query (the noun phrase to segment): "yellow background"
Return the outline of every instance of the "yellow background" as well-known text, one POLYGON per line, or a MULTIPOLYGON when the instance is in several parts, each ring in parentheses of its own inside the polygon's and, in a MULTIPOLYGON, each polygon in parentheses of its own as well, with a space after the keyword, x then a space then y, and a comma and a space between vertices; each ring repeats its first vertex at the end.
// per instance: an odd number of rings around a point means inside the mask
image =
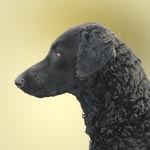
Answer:
POLYGON ((43 58, 47 53, 51 43, 61 33, 70 27, 83 23, 92 21, 101 23, 112 29, 119 37, 129 45, 142 60, 143 64, 148 76, 150 77, 150 28, 150 4, 149 0, 52 0, 0 0, 0 80, 0 150, 88 150, 89 137, 84 133, 85 127, 82 117, 82 111, 79 104, 74 96, 67 94, 62 95, 52 98, 39 99, 28 95, 16 88, 13 82, 16 76, 30 66, 43 58))

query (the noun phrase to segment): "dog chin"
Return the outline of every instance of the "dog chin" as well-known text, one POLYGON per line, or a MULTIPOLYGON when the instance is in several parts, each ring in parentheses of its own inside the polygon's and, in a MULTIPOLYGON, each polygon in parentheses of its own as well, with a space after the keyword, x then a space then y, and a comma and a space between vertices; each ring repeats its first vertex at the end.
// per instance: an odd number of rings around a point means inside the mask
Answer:
POLYGON ((43 92, 45 93, 38 91, 31 91, 23 90, 24 92, 35 97, 39 98, 52 97, 59 95, 66 93, 64 92, 53 91, 47 92, 43 92))
POLYGON ((51 97, 53 97, 59 95, 57 92, 51 92, 49 93, 48 93, 44 94, 46 93, 42 94, 42 93, 31 94, 29 94, 38 98, 51 97))

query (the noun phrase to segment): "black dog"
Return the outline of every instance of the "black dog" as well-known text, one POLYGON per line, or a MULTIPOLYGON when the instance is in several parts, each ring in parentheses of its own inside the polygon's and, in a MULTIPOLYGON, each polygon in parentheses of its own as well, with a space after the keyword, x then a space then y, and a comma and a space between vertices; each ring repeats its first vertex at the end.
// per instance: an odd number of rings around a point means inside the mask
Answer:
POLYGON ((25 92, 37 97, 42 97, 55 96, 67 92, 76 96, 79 101, 84 112, 84 118, 86 126, 86 132, 90 137, 91 140, 90 145, 90 150, 150 150, 150 83, 145 74, 140 64, 140 60, 135 56, 130 48, 125 44, 113 33, 108 29, 96 23, 88 23, 70 29, 63 34, 53 43, 49 52, 45 59, 30 68, 21 74, 15 81, 16 85, 25 92))

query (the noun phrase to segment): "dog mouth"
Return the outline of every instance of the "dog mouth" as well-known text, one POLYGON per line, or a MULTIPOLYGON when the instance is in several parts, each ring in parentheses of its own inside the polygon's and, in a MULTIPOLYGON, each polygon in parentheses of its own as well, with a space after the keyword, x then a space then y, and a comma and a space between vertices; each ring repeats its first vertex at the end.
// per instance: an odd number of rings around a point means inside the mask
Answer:
POLYGON ((42 88, 28 90, 24 88, 20 88, 22 91, 30 95, 34 96, 38 98, 51 97, 53 97, 59 95, 63 93, 66 93, 64 92, 59 92, 55 90, 49 91, 51 90, 46 90, 44 87, 40 87, 42 88))
POLYGON ((39 98, 49 97, 53 96, 51 97, 56 96, 59 94, 55 91, 50 91, 52 92, 42 94, 42 92, 40 95, 40 93, 36 95, 33 95, 39 98))
POLYGON ((41 93, 36 94, 38 93, 34 94, 36 93, 33 94, 29 94, 38 98, 51 97, 57 96, 58 95, 63 94, 63 93, 55 91, 52 91, 48 93, 43 93, 45 94, 41 93))
POLYGON ((58 92, 56 91, 50 91, 50 92, 42 90, 41 91, 37 90, 39 91, 27 91, 29 92, 25 91, 24 92, 29 94, 30 95, 34 96, 38 98, 51 97, 52 96, 53 97, 58 95, 58 92), (44 91, 44 92, 43 93, 43 91, 44 91))

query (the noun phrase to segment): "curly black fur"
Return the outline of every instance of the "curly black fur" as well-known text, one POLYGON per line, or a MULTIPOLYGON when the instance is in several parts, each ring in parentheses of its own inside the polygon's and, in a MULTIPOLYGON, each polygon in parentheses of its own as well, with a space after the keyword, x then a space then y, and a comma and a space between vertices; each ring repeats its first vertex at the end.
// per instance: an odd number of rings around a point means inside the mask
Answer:
POLYGON ((26 92, 38 97, 53 96, 67 92, 68 92, 76 96, 80 103, 84 113, 83 117, 85 121, 86 128, 86 132, 90 137, 90 150, 150 150, 150 83, 145 74, 141 66, 141 61, 133 54, 132 50, 117 37, 114 33, 102 26, 94 23, 89 23, 71 29, 66 32, 56 40, 51 49, 51 51, 46 58, 40 63, 29 69, 17 78, 16 84, 22 79, 26 80, 19 87, 26 92), (57 49, 63 49, 62 54, 62 58, 58 58, 61 60, 53 60, 54 56, 53 51, 57 49), (45 90, 36 91, 32 87, 36 87, 36 83, 38 83, 37 87, 41 87, 45 90), (30 78, 30 88, 28 82, 27 78, 30 78), (47 66, 50 66, 48 72, 47 66), (56 74, 59 71, 60 76, 56 74), (71 51, 67 51, 68 48, 71 51))
POLYGON ((80 102, 84 112, 84 116, 86 127, 86 132, 91 138, 90 150, 150 150, 150 84, 146 77, 144 72, 140 65, 140 61, 131 51, 126 45, 122 44, 116 49, 117 54, 116 58, 107 64, 102 70, 97 72, 92 76, 84 81, 79 85, 78 90, 74 92, 80 102))

